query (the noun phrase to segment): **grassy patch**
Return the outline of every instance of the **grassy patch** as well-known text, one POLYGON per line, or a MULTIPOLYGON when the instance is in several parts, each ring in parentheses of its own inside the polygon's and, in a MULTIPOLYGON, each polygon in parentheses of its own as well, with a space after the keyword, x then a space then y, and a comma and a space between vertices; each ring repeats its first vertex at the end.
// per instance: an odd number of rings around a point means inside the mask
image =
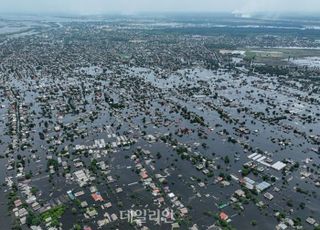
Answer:
POLYGON ((55 226, 59 225, 59 220, 64 213, 66 209, 67 208, 63 205, 59 205, 41 214, 41 220, 45 221, 47 219, 51 217, 51 226, 55 226))

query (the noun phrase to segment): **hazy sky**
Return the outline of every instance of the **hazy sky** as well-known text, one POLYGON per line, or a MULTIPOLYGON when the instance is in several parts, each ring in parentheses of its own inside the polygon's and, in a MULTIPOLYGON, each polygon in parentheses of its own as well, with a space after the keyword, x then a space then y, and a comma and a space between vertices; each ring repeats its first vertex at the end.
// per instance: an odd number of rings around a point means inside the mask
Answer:
POLYGON ((292 12, 320 12, 320 0, 0 0, 0 12, 12 12, 39 13, 44 12, 75 13, 88 14, 114 12, 125 13, 131 13, 145 11, 155 11, 159 12, 164 11, 190 11, 196 12, 199 11, 204 11, 208 12, 215 11, 221 11, 228 12, 239 11, 243 13, 250 13, 259 11, 292 12))

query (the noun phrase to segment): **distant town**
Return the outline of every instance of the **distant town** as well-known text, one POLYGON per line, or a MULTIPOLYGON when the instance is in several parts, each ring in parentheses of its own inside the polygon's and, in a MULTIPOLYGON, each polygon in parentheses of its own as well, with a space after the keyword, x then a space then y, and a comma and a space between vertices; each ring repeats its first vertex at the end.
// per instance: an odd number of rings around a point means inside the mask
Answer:
POLYGON ((320 19, 299 17, 288 19, 244 18, 237 15, 164 14, 160 15, 111 16, 0 16, 0 176, 1 180, 0 203, 0 229, 72 229, 76 230, 107 229, 188 229, 193 230, 210 229, 305 229, 320 230, 320 19))

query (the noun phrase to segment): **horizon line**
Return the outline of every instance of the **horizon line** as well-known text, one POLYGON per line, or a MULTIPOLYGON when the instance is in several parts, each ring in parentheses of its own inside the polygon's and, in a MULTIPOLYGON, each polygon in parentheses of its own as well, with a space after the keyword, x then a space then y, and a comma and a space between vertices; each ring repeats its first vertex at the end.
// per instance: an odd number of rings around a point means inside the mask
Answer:
POLYGON ((43 12, 37 11, 1 11, 0 9, 0 13, 7 15, 41 15, 57 15, 91 16, 114 15, 128 15, 151 14, 214 14, 212 13, 221 14, 229 14, 234 15, 241 14, 246 15, 244 14, 251 15, 270 14, 287 15, 298 14, 304 16, 310 15, 315 16, 314 14, 319 14, 320 12, 319 10, 311 11, 258 11, 252 12, 230 11, 224 11, 220 10, 212 11, 186 11, 182 10, 182 11, 173 10, 151 11, 145 10, 135 11, 129 12, 131 11, 116 11, 94 12, 90 12, 86 13, 82 12, 52 11, 41 11, 43 12))

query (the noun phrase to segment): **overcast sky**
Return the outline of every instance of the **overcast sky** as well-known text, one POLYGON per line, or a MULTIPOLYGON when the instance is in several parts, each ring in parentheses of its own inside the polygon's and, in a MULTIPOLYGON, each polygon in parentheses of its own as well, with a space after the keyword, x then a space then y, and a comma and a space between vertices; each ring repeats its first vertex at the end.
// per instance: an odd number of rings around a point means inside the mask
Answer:
POLYGON ((39 13, 49 12, 54 13, 71 13, 90 14, 114 12, 123 13, 147 12, 155 11, 160 12, 165 11, 186 12, 197 12, 202 11, 211 12, 218 11, 229 12, 238 11, 242 13, 262 12, 266 11, 279 12, 320 12, 320 0, 0 0, 0 12, 39 13))

